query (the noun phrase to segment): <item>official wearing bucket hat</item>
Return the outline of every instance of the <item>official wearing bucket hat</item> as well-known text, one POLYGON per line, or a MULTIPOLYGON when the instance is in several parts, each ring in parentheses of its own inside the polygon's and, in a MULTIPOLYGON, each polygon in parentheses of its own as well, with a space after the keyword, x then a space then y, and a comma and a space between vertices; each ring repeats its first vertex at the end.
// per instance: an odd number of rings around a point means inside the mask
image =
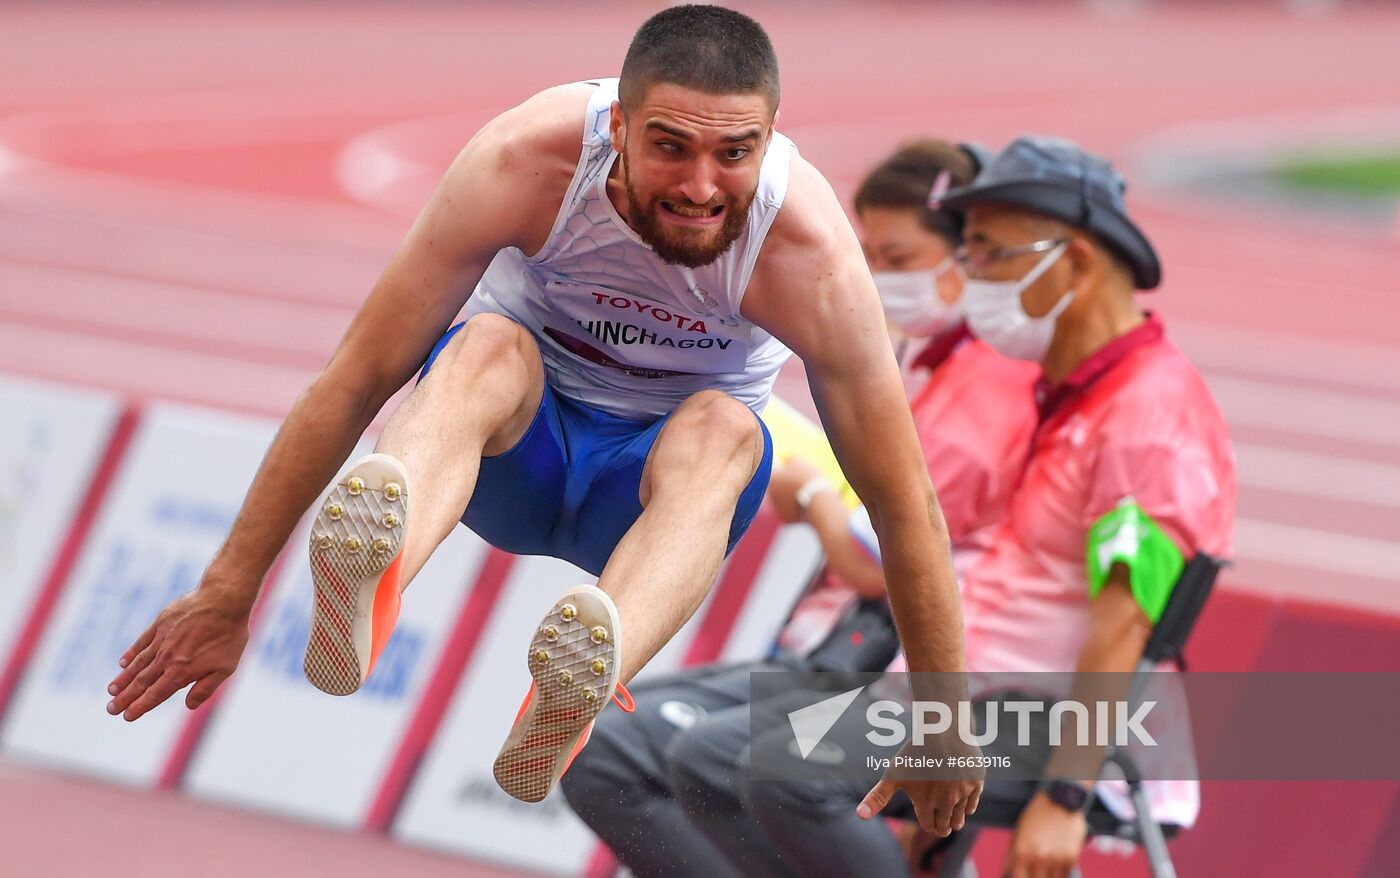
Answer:
POLYGON ((1065 139, 1043 136, 1020 137, 994 158, 972 185, 948 191, 939 202, 942 209, 963 213, 973 203, 988 202, 1020 207, 1059 220, 1094 235, 1130 267, 1137 289, 1154 289, 1161 281, 1161 267, 1154 247, 1128 216, 1124 200, 1125 180, 1107 161, 1065 139))
POLYGON ((1026 136, 1015 141, 994 158, 971 185, 950 190, 940 198, 941 209, 965 215, 968 232, 957 255, 967 278, 963 300, 967 323, 973 334, 1007 357, 1040 363, 1049 382, 1056 382, 1097 343, 1143 318, 1132 301, 1134 289, 1154 289, 1161 280, 1161 266, 1152 244, 1126 213, 1123 177, 1104 159, 1060 137, 1026 136))

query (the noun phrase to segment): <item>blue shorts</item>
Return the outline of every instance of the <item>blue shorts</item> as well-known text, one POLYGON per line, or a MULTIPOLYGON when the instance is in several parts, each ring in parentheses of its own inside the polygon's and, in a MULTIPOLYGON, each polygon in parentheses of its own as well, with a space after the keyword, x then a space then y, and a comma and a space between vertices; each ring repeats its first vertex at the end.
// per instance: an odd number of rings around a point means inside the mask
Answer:
MULTIPOLYGON (((500 455, 482 459, 475 490, 461 521, 494 547, 516 554, 554 556, 598 576, 622 537, 641 514, 639 491, 645 461, 668 416, 652 421, 624 418, 592 408, 558 393, 546 381, 540 406, 525 434, 514 447, 500 455)), ((726 554, 732 550, 752 522, 762 502, 771 471, 773 451, 771 435, 759 419, 765 446, 758 468, 739 497, 731 524, 726 554)), ((440 352, 464 324, 456 324, 438 341, 422 369, 425 376, 440 352)))

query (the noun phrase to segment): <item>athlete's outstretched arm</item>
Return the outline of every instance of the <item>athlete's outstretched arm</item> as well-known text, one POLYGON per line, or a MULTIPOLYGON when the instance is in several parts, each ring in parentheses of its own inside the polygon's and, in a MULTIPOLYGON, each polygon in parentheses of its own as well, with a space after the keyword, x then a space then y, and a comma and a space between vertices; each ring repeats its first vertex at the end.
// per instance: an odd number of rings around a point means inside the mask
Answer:
POLYGON ((890 343, 878 297, 853 229, 828 185, 808 164, 795 161, 788 196, 764 248, 743 305, 744 315, 785 342, 803 360, 820 416, 842 468, 867 507, 880 539, 888 587, 911 670, 957 672, 964 670, 961 615, 948 540, 890 343))
POLYGON ((564 189, 552 205, 541 203, 552 169, 563 163, 569 173, 578 155, 579 131, 572 131, 573 158, 549 154, 568 149, 567 140, 544 129, 540 119, 561 118, 559 104, 575 99, 560 89, 545 93, 489 123, 460 153, 350 324, 330 362, 295 403, 268 450, 228 536, 193 591, 173 601, 121 657, 121 671, 110 684, 108 712, 134 720, 193 682, 185 704, 195 709, 235 670, 248 636, 248 618, 266 573, 304 512, 331 479, 386 401, 413 376, 432 346, 469 297, 496 251, 511 246, 532 246, 543 214, 546 233, 564 189))
MULTIPOLYGON (((782 340, 803 360, 821 419, 843 471, 869 510, 879 538, 889 597, 911 671, 961 673, 965 668, 960 606, 947 534, 917 438, 876 291, 853 229, 826 181, 803 160, 794 161, 787 197, 761 254, 743 309, 744 315, 782 340)), ((961 826, 964 814, 975 808, 981 782, 950 781, 924 784, 905 783, 925 825, 943 831, 961 826)), ((897 785, 884 780, 864 802, 877 814, 897 785)))

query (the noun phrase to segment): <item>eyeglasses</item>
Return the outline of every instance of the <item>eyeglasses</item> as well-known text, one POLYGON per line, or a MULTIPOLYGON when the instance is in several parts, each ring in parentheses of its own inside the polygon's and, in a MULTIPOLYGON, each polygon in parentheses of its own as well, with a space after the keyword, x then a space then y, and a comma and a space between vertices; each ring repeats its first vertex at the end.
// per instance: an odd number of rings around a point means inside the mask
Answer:
POLYGON ((997 262, 1023 255, 1046 252, 1067 242, 1065 238, 1055 238, 1042 240, 1027 244, 1010 247, 995 247, 974 252, 966 245, 959 246, 954 252, 955 257, 966 274, 973 275, 997 262))

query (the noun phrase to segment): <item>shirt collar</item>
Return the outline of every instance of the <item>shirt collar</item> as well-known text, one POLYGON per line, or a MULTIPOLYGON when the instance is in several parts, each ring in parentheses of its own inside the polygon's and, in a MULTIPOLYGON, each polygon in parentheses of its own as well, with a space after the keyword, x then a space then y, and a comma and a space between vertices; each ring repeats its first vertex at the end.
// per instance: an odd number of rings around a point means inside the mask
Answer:
POLYGON ((1134 350, 1161 340, 1164 336, 1164 327, 1160 318, 1153 312, 1146 312, 1144 321, 1137 327, 1105 344, 1084 360, 1061 383, 1053 384, 1044 374, 1036 381, 1034 389, 1041 422, 1045 421, 1068 400, 1080 394, 1124 359, 1134 350))
POLYGON ((912 368, 923 368, 932 371, 941 366, 962 343, 973 338, 966 322, 960 322, 954 327, 934 338, 926 345, 913 361, 912 368))

